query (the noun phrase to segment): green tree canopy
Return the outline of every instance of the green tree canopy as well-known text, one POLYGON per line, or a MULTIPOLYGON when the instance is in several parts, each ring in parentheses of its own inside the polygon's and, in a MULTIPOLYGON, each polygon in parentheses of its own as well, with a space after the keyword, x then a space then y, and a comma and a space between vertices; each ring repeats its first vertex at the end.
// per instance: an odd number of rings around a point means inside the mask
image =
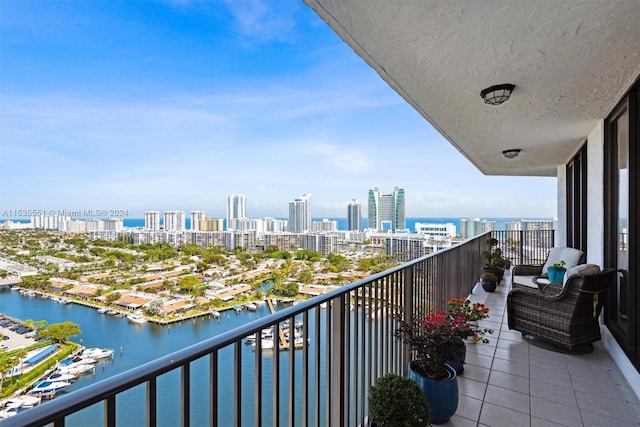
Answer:
POLYGON ((61 343, 65 341, 69 338, 73 336, 79 335, 81 332, 79 325, 66 320, 65 322, 56 324, 50 324, 47 329, 47 334, 59 343, 61 343))
POLYGON ((194 276, 182 276, 177 281, 177 285, 180 291, 190 293, 202 286, 202 282, 198 278, 194 276))

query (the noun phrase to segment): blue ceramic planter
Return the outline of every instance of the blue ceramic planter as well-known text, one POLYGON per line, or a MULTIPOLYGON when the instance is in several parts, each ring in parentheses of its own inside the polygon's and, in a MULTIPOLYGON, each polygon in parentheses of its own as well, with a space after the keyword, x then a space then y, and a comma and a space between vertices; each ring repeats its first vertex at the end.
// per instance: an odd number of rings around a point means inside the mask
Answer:
POLYGON ((566 269, 564 268, 559 268, 549 267, 547 271, 548 277, 550 282, 554 283, 558 283, 558 284, 563 282, 563 278, 566 271, 566 269))
POLYGON ((435 424, 445 424, 456 411, 458 406, 458 389, 457 376, 455 370, 448 365, 445 366, 451 375, 449 379, 441 380, 434 380, 424 377, 416 372, 412 366, 414 362, 410 362, 408 377, 417 382, 422 389, 431 409, 431 421, 435 424))

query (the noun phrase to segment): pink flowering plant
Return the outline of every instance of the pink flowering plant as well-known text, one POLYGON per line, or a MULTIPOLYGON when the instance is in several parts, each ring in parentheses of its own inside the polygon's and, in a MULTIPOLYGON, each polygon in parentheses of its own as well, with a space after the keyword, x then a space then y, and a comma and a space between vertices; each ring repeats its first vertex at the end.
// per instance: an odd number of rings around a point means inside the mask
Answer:
POLYGON ((454 308, 450 306, 449 312, 442 311, 432 312, 425 316, 414 316, 409 320, 400 319, 398 328, 394 331, 394 335, 410 347, 414 361, 413 365, 419 374, 432 379, 445 379, 448 374, 444 367, 446 362, 454 360, 458 357, 461 347, 465 345, 463 340, 470 337, 476 337, 477 341, 489 342, 481 336, 485 333, 493 333, 490 329, 476 327, 469 324, 469 317, 464 313, 465 307, 469 306, 462 302, 460 307, 454 308))
POLYGON ((481 303, 471 303, 467 298, 452 298, 448 301, 449 315, 454 318, 464 318, 472 332, 468 337, 477 342, 488 343, 489 341, 484 335, 487 333, 493 333, 492 329, 478 327, 478 321, 489 317, 489 308, 481 303))

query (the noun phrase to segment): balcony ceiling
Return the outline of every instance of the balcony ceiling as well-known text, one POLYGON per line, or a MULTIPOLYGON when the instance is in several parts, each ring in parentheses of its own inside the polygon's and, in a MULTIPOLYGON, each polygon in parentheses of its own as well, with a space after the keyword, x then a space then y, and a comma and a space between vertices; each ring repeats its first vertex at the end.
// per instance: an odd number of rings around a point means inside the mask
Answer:
POLYGON ((303 0, 391 86, 483 173, 490 175, 556 176, 558 165, 565 164, 574 154, 600 119, 604 118, 640 74, 640 6, 637 1, 570 1, 544 0, 529 1, 373 0, 303 0), (479 94, 483 88, 502 83, 516 84, 511 100, 499 106, 485 105, 479 94), (510 148, 522 148, 520 156, 514 159, 505 159, 500 152, 510 148))

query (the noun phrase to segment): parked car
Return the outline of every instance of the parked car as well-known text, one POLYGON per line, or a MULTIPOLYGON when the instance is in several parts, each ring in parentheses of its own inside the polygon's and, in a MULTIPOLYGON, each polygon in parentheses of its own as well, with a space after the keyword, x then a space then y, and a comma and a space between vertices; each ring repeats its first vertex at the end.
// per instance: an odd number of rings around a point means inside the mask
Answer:
POLYGON ((3 335, 3 340, 7 340, 11 338, 10 337, 6 335, 3 335))

